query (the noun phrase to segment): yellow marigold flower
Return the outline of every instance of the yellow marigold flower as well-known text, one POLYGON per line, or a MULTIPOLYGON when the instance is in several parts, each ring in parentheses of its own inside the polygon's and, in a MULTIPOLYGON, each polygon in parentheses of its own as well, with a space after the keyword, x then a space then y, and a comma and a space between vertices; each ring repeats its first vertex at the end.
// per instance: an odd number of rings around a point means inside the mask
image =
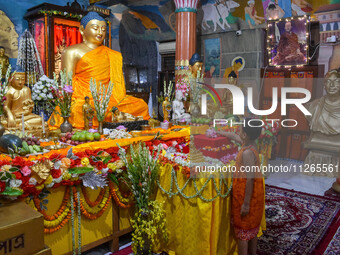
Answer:
POLYGON ((86 157, 85 157, 81 159, 81 163, 84 167, 85 166, 89 165, 90 162, 88 158, 86 157))
POLYGON ((37 190, 42 190, 44 188, 44 184, 41 185, 37 186, 36 187, 37 190))
POLYGON ((65 172, 63 176, 63 180, 69 180, 71 178, 71 174, 67 172, 65 172))
POLYGON ((53 178, 50 174, 45 181, 45 183, 43 184, 47 185, 51 183, 52 183, 53 179, 53 178))
POLYGON ((117 168, 116 164, 114 163, 110 163, 106 166, 113 171, 115 171, 117 168))

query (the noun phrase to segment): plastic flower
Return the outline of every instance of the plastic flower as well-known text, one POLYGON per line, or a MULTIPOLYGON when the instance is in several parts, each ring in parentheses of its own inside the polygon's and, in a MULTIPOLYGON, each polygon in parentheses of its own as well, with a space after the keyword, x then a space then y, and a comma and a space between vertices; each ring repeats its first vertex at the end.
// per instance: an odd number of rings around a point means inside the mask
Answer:
POLYGON ((25 166, 20 170, 23 175, 25 176, 29 176, 31 173, 31 169, 27 166, 25 166))
POLYGON ((63 89, 64 89, 65 92, 69 93, 73 93, 73 91, 72 86, 66 85, 65 85, 63 89))
POLYGON ((81 159, 81 163, 84 167, 85 166, 89 165, 90 162, 88 158, 86 157, 85 157, 81 159))
POLYGON ((113 171, 115 171, 117 168, 116 164, 114 163, 110 163, 106 166, 113 171))

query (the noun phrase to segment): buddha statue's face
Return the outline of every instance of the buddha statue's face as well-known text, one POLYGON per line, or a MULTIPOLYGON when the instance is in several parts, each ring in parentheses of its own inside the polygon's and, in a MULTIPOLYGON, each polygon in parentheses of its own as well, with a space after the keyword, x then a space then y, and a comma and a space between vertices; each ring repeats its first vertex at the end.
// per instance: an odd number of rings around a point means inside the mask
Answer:
POLYGON ((5 54, 5 49, 4 48, 0 48, 0 57, 3 57, 5 54))
POLYGON ((105 38, 107 26, 105 21, 101 21, 93 19, 87 23, 85 30, 82 26, 80 29, 80 31, 83 36, 84 41, 89 43, 97 45, 101 45, 103 42, 105 38))
POLYGON ((201 62, 197 62, 192 66, 190 66, 191 72, 193 76, 193 77, 197 77, 197 72, 200 71, 198 72, 202 73, 202 69, 203 63, 201 62))
POLYGON ((24 87, 26 79, 26 74, 24 73, 15 73, 14 75, 11 83, 12 87, 18 90, 20 90, 24 87))
POLYGON ((237 70, 241 69, 242 65, 240 62, 236 63, 234 62, 233 66, 235 71, 236 70, 239 71, 237 70))
POLYGON ((8 18, 4 12, 0 10, 0 46, 2 46, 8 50, 8 54, 10 58, 17 58, 18 50, 18 35, 15 29, 15 27, 11 20, 8 18))
POLYGON ((329 95, 340 96, 340 78, 334 73, 327 77, 326 76, 325 83, 325 89, 327 94, 329 95))

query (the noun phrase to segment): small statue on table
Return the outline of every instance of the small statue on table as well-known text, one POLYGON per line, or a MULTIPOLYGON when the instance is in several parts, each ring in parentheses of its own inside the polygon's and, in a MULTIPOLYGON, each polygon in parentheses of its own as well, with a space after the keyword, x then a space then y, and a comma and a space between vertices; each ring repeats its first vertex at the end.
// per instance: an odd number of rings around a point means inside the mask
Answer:
POLYGON ((169 119, 171 108, 171 102, 170 104, 169 99, 167 95, 165 98, 165 99, 162 104, 163 114, 164 121, 168 121, 169 123, 169 119))
POLYGON ((84 122, 84 129, 87 130, 91 129, 92 127, 92 120, 94 117, 94 110, 90 104, 90 100, 88 96, 86 96, 85 99, 85 103, 82 108, 83 112, 84 122))
POLYGON ((184 105, 182 101, 183 99, 183 95, 182 91, 178 90, 177 89, 175 99, 172 104, 173 108, 173 112, 172 119, 175 121, 179 122, 184 119, 188 124, 190 121, 190 114, 186 113, 184 109, 184 105))
MULTIPOLYGON (((43 130, 42 125, 43 122, 41 116, 32 113, 34 105, 34 103, 31 98, 31 91, 29 87, 25 86, 26 77, 26 73, 19 68, 14 75, 10 85, 6 94, 6 100, 4 104, 4 111, 7 118, 4 119, 2 125, 10 131, 21 129, 28 133, 33 135, 40 136, 43 130)), ((49 129, 46 125, 44 129, 49 129)))
POLYGON ((152 114, 152 118, 150 119, 149 119, 148 123, 153 130, 154 128, 160 126, 160 121, 156 119, 157 117, 155 109, 154 109, 152 114))
POLYGON ((112 123, 122 122, 139 121, 143 120, 143 117, 141 116, 136 116, 138 117, 131 115, 131 114, 119 111, 120 110, 116 107, 114 107, 111 109, 112 115, 112 123))

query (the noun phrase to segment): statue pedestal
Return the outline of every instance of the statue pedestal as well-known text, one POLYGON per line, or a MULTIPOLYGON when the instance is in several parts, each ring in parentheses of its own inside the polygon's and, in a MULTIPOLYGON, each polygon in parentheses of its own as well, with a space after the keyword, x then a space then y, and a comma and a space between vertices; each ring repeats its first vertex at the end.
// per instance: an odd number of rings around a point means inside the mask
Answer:
POLYGON ((313 132, 308 140, 304 145, 305 148, 309 150, 309 152, 304 162, 305 166, 304 168, 305 170, 308 166, 308 170, 303 172, 304 174, 311 175, 326 176, 334 178, 338 176, 338 169, 340 149, 340 135, 327 135, 317 132, 313 132), (322 168, 325 164, 327 167, 327 171, 322 168), (317 168, 317 165, 321 166, 321 170, 317 168))
POLYGON ((35 254, 51 254, 51 250, 44 245, 44 231, 43 218, 42 214, 38 213, 24 202, 15 202, 2 207, 1 206, 0 232, 1 250, 4 249, 4 253, 0 254, 22 255, 35 254))

